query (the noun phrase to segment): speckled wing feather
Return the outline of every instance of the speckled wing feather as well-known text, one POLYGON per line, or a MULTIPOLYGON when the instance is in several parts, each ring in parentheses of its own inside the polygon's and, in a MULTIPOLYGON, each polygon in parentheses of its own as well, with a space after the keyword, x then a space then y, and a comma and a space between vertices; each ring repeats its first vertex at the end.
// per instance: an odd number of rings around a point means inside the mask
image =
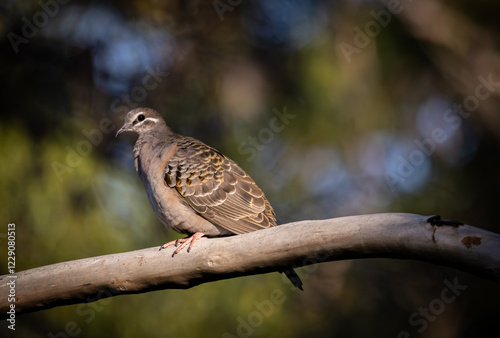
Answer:
POLYGON ((235 234, 241 234, 277 225, 275 214, 270 204, 261 190, 256 184, 237 164, 214 149, 191 137, 178 136, 178 149, 165 169, 165 181, 168 186, 176 189, 185 200, 196 212, 209 221, 235 234))

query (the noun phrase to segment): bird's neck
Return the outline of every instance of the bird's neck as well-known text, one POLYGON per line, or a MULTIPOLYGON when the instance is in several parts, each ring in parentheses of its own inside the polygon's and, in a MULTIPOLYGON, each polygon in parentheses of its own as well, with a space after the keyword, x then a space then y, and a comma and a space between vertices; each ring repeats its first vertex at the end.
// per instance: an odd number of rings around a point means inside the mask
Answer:
POLYGON ((139 135, 134 147, 135 166, 136 170, 140 175, 145 173, 154 168, 160 167, 164 152, 169 150, 175 143, 175 134, 169 128, 165 126, 165 129, 159 130, 153 130, 143 134, 139 135))

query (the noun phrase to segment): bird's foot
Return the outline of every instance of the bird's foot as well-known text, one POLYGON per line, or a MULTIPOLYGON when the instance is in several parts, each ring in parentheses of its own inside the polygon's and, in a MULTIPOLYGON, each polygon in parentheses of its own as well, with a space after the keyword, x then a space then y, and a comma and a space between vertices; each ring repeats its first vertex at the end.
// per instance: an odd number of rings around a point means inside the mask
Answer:
POLYGON ((184 238, 183 238, 168 242, 162 245, 159 250, 161 250, 173 245, 179 248, 177 248, 177 249, 173 252, 172 257, 179 253, 182 249, 189 245, 187 251, 190 252, 195 243, 198 239, 205 238, 203 233, 199 232, 197 232, 191 236, 184 238))

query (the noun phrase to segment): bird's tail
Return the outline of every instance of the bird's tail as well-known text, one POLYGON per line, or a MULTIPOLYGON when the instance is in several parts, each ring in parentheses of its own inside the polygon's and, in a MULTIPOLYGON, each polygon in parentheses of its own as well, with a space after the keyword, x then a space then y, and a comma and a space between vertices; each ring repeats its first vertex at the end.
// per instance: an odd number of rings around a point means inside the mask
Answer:
POLYGON ((294 286, 303 291, 303 283, 300 278, 295 271, 291 268, 283 271, 288 278, 292 283, 294 286))

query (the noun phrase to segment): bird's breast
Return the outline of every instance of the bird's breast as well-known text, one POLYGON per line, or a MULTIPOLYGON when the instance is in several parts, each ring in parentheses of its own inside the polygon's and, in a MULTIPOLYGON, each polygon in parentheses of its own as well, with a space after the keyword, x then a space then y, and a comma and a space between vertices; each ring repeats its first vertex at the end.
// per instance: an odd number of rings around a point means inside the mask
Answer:
POLYGON ((136 169, 145 187, 148 199, 154 211, 157 216, 167 229, 172 229, 180 233, 188 234, 192 234, 196 232, 201 232, 209 236, 227 235, 224 230, 216 226, 199 215, 185 202, 176 189, 168 186, 165 181, 165 168, 173 154, 172 148, 169 151, 151 156, 138 152, 135 159, 136 169))

